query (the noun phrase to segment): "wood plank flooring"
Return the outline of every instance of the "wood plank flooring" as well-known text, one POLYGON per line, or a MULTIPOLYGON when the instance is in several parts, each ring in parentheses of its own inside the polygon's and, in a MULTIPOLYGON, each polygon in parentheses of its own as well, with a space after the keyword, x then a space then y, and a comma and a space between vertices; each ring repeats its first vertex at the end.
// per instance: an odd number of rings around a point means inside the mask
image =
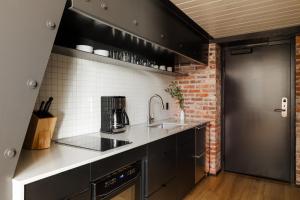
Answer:
POLYGON ((184 200, 300 200, 300 188, 292 185, 280 182, 264 179, 248 176, 233 173, 223 172, 216 176, 210 176, 205 179, 199 183, 191 193, 186 196, 184 200))

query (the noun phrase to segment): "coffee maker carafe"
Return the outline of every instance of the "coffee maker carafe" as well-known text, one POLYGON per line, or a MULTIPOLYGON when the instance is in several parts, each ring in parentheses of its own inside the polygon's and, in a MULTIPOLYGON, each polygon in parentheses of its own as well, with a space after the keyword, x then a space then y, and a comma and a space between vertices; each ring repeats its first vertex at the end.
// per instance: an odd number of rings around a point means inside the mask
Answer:
POLYGON ((129 125, 129 119, 127 114, 125 110, 126 106, 126 100, 124 96, 102 96, 101 99, 101 132, 110 133, 115 134, 113 133, 118 133, 125 132, 126 130, 126 125, 129 125))

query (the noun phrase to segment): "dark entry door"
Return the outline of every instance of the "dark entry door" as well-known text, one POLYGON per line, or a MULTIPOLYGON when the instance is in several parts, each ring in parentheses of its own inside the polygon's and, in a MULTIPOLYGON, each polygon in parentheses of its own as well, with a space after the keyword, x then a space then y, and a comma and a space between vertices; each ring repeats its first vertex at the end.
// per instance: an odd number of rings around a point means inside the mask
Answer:
POLYGON ((264 177, 286 181, 290 181, 291 138, 290 131, 290 59, 290 44, 286 43, 280 43, 282 44, 259 46, 251 48, 235 50, 231 48, 225 49, 225 96, 224 101, 225 123, 225 170, 235 172, 264 177), (282 102, 287 104, 287 112, 282 112, 282 102))

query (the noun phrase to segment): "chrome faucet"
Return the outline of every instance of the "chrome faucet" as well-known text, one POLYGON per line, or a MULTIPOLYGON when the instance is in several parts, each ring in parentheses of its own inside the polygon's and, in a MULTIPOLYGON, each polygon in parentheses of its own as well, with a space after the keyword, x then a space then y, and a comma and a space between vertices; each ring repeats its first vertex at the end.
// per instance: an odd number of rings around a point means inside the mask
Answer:
POLYGON ((148 120, 148 124, 150 124, 154 121, 154 117, 151 116, 151 105, 152 99, 156 97, 160 99, 162 104, 162 109, 166 108, 164 106, 164 102, 161 96, 157 94, 156 94, 151 97, 150 98, 148 104, 149 113, 148 120))

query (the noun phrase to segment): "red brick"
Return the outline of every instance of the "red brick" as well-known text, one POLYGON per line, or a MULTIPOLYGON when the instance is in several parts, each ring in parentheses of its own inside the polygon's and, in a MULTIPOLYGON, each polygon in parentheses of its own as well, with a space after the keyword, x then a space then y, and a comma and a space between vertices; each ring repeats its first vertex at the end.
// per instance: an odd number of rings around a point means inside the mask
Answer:
POLYGON ((194 89, 195 87, 195 85, 183 85, 182 88, 187 89, 194 89))
POLYGON ((183 81, 178 81, 179 84, 187 84, 191 81, 185 80, 183 81))
POLYGON ((296 39, 296 43, 299 44, 300 44, 300 36, 297 36, 296 39))

